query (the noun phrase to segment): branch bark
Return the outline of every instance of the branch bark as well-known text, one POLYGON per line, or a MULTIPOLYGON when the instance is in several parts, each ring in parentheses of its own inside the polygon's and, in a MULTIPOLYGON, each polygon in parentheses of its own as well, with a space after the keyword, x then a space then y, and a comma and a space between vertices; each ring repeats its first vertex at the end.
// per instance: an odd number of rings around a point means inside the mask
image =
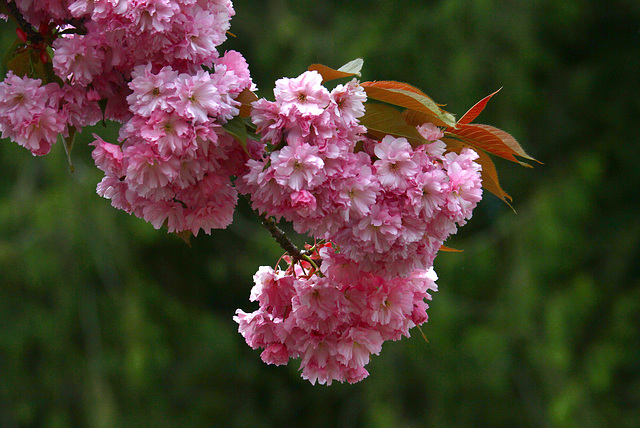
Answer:
POLYGON ((305 259, 305 256, 277 225, 273 218, 262 215, 260 216, 263 226, 269 231, 271 235, 276 241, 292 258, 294 262, 296 262, 305 259))

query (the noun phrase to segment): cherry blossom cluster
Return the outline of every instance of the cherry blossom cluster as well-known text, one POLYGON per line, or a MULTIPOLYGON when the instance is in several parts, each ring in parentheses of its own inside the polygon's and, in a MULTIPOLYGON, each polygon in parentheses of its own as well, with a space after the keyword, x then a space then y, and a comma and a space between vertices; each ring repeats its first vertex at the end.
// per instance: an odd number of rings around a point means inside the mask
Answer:
POLYGON ((104 118, 123 122, 118 145, 109 143, 96 136, 93 158, 106 176, 98 186, 98 194, 112 200, 112 205, 144 219, 157 228, 165 224, 170 232, 209 230, 226 227, 231 221, 238 195, 231 183, 231 177, 240 174, 246 159, 243 149, 221 126, 239 114, 237 97, 244 89, 255 89, 250 77, 247 64, 241 54, 231 51, 221 56, 215 48, 225 40, 233 10, 231 1, 185 0, 181 1, 155 0, 136 2, 117 0, 60 0, 52 2, 16 0, 15 4, 27 21, 39 30, 40 39, 49 40, 54 54, 51 63, 58 80, 44 85, 42 80, 9 74, 0 87, 0 128, 3 137, 9 137, 36 155, 47 154, 60 133, 65 137, 104 118))
POLYGON ((236 318, 241 333, 252 348, 264 348, 262 358, 266 363, 283 364, 291 358, 301 357, 302 376, 310 381, 329 384, 334 380, 356 382, 367 376, 366 365, 371 354, 377 354, 385 340, 396 340, 427 320, 425 299, 429 299, 428 290, 436 291, 433 261, 444 240, 469 219, 482 194, 478 154, 470 149, 446 153, 442 130, 429 122, 417 128, 427 142, 414 149, 406 139, 387 135, 379 141, 366 137, 358 119, 364 112, 365 92, 355 79, 330 91, 322 85, 322 77, 313 70, 293 79, 285 78, 276 82, 275 101, 260 100, 253 104, 252 119, 266 147, 272 146, 261 159, 249 159, 248 172, 237 181, 238 190, 249 194, 254 208, 261 213, 290 221, 298 232, 307 232, 315 238, 331 244, 316 252, 319 270, 294 260, 284 271, 263 266, 255 276, 251 299, 259 302, 259 308, 252 313, 238 312, 236 318))
POLYGON ((165 224, 169 232, 189 230, 196 236, 201 228, 207 234, 213 229, 226 227, 231 223, 237 199, 237 193, 230 179, 242 171, 246 157, 241 145, 220 126, 238 113, 237 102, 232 98, 251 85, 246 63, 240 54, 232 51, 215 60, 215 73, 201 70, 194 74, 179 73, 168 65, 154 74, 151 64, 135 67, 129 86, 133 91, 127 98, 133 117, 121 128, 120 137, 121 145, 110 144, 97 137, 93 154, 96 165, 106 174, 97 189, 99 195, 111 199, 112 205, 143 218, 157 228, 165 224))
POLYGON ((249 194, 254 208, 263 213, 291 221, 296 231, 335 243, 343 253, 363 269, 389 276, 406 275, 417 269, 428 269, 444 240, 469 218, 482 195, 479 163, 473 162, 479 156, 472 149, 463 149, 460 154, 445 152, 445 145, 440 139, 444 132, 428 122, 417 129, 429 143, 413 148, 406 139, 387 136, 380 141, 371 140, 363 135, 366 130, 357 122, 364 112, 365 93, 355 80, 346 85, 339 85, 330 92, 322 84, 322 78, 316 71, 309 71, 294 79, 285 78, 276 82, 275 101, 260 100, 254 104, 252 116, 264 143, 275 147, 268 156, 248 161, 249 170, 238 182, 239 191, 249 194))
POLYGON ((16 76, 10 71, 4 81, 0 82, 0 129, 3 138, 8 138, 31 151, 35 155, 44 155, 48 153, 60 134, 66 137, 69 135, 69 128, 73 127, 77 129, 97 123, 102 117, 97 101, 88 99, 83 89, 66 85, 62 88, 56 83, 43 84, 42 80, 16 76))
POLYGON ((427 321, 427 300, 431 299, 429 292, 438 290, 435 283, 437 277, 433 269, 416 270, 406 277, 385 278, 370 272, 359 270, 358 265, 326 244, 315 247, 310 262, 292 263, 284 270, 261 267, 254 277, 255 285, 251 292, 251 300, 259 302, 260 308, 250 314, 238 309, 235 319, 240 332, 253 349, 264 348, 261 357, 265 363, 278 365, 285 364, 292 358, 301 358, 302 377, 311 382, 330 385, 334 380, 355 383, 369 375, 364 367, 369 361, 371 355, 378 355, 385 340, 396 340, 409 335, 409 329, 427 321), (320 273, 312 265, 313 259, 321 260, 320 273))

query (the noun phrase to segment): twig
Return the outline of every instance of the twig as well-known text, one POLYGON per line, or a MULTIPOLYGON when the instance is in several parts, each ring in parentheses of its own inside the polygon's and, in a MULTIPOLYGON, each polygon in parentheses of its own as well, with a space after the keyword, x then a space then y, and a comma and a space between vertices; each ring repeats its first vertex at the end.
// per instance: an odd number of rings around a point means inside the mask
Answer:
POLYGON ((276 241, 292 258, 294 262, 302 260, 307 260, 309 257, 302 253, 296 246, 277 225, 273 217, 260 216, 263 226, 269 231, 271 235, 276 241))
POLYGON ((33 28, 33 26, 26 21, 19 10, 14 2, 8 2, 8 0, 0 0, 0 3, 7 12, 9 16, 27 36, 28 40, 33 43, 36 44, 43 41, 43 36, 33 28))

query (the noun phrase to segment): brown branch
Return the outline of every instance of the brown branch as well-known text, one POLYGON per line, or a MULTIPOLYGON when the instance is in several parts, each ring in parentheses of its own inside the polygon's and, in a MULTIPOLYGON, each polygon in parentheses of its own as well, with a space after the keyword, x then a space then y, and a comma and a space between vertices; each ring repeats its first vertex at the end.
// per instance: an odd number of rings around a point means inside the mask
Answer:
POLYGON ((273 218, 262 215, 260 216, 263 226, 269 231, 271 235, 276 241, 292 258, 294 262, 306 259, 306 256, 295 245, 277 225, 273 218))
POLYGON ((43 41, 43 36, 33 28, 33 26, 26 21, 22 15, 16 4, 7 0, 0 0, 0 4, 7 13, 8 15, 16 24, 27 36, 28 40, 34 44, 36 44, 43 41))

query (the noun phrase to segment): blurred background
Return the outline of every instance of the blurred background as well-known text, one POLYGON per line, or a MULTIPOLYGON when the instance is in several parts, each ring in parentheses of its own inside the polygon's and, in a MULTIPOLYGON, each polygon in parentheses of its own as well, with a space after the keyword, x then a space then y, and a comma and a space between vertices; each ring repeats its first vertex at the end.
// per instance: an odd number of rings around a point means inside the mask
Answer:
MULTIPOLYGON (((285 367, 266 366, 244 342, 231 318, 236 308, 252 311, 257 307, 248 300, 253 274, 260 265, 273 265, 281 252, 242 200, 230 228, 192 239, 192 246, 116 209, 94 193, 101 176, 93 164, 87 144, 93 131, 114 142, 115 128, 86 129, 72 156, 76 173, 70 173, 63 147, 58 143, 47 157, 35 158, 25 149, 3 140, 0 148, 0 427, 204 427, 208 426, 477 427, 640 427, 640 182, 638 126, 640 122, 640 3, 635 0, 557 0, 325 1, 235 1, 236 13, 225 49, 237 49, 247 57, 261 96, 271 97, 275 79, 298 76, 313 62, 337 67, 357 57, 364 58, 363 80, 398 80, 414 84, 459 116, 481 98, 503 86, 477 120, 511 132, 531 155, 545 163, 530 169, 496 159, 503 187, 513 198, 516 212, 488 193, 471 220, 447 245, 465 252, 440 254, 435 262, 439 286, 423 328, 428 344, 415 329, 412 338, 387 344, 367 367, 372 376, 355 385, 313 386, 300 378, 296 361, 285 367)), ((16 36, 11 24, 1 23, 0 46, 4 52, 16 36)))

